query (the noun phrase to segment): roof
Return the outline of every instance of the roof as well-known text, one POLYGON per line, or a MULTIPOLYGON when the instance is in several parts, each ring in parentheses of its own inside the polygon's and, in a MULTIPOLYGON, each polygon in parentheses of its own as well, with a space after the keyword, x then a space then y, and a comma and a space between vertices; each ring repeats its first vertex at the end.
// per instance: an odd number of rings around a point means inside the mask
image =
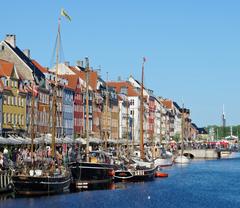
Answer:
POLYGON ((10 77, 12 73, 14 66, 14 64, 4 60, 0 59, 0 77, 10 77))
POLYGON ((206 130, 204 129, 206 128, 198 128, 199 135, 200 134, 208 134, 206 130))
MULTIPOLYGON (((93 90, 96 90, 97 88, 98 75, 96 71, 90 70, 89 73, 89 84, 93 90)), ((86 81, 86 72, 78 70, 74 67, 73 66, 69 66, 69 68, 83 80, 86 81)))
POLYGON ((39 64, 36 60, 32 60, 32 63, 43 73, 48 73, 48 72, 47 68, 44 67, 39 64))
POLYGON ((15 48, 11 46, 12 45, 7 42, 7 41, 3 41, 17 54, 15 55, 18 55, 21 60, 32 70, 33 74, 34 74, 39 78, 45 78, 44 74, 39 70, 27 56, 16 46, 15 48))
POLYGON ((127 87, 128 89, 128 96, 140 96, 140 94, 136 91, 131 83, 126 81, 121 81, 119 82, 107 82, 108 86, 113 87, 114 87, 117 93, 121 93, 121 88, 123 87, 127 87))
POLYGON ((74 90, 76 89, 78 82, 78 75, 61 75, 59 76, 67 80, 68 80, 68 84, 67 87, 74 90))
POLYGON ((173 101, 171 100, 163 100, 161 101, 164 106, 168 109, 172 109, 173 107, 173 101))
POLYGON ((174 106, 180 111, 181 108, 180 107, 176 102, 173 102, 174 106))
POLYGON ((193 127, 198 130, 198 128, 196 124, 195 123, 191 123, 192 127, 193 127))

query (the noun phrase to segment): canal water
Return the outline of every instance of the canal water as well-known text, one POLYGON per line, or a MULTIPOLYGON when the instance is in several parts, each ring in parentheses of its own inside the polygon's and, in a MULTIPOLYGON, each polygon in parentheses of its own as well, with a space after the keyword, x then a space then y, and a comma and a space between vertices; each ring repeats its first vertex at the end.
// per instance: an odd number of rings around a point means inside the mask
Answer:
POLYGON ((179 208, 227 208, 240 207, 240 154, 236 154, 230 159, 213 160, 203 161, 192 161, 191 164, 184 166, 180 166, 174 165, 173 167, 163 170, 169 174, 169 178, 157 179, 153 181, 144 183, 122 183, 114 185, 111 190, 88 191, 54 196, 29 198, 20 198, 8 199, 0 201, 0 207, 6 208, 13 207, 19 208, 24 207, 33 208, 37 207, 42 208, 62 207, 67 208, 75 207, 94 208, 110 207, 114 208, 133 207, 150 207, 179 208))

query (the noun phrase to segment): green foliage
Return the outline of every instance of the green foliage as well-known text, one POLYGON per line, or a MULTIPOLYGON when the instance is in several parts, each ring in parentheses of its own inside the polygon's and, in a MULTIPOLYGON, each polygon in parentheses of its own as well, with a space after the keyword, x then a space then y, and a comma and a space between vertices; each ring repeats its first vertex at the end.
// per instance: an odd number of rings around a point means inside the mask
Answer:
POLYGON ((173 141, 174 140, 177 142, 181 141, 180 140, 180 133, 176 133, 173 137, 173 141))
MULTIPOLYGON (((220 140, 227 136, 231 135, 231 128, 230 126, 226 126, 224 129, 222 126, 213 125, 209 126, 205 127, 205 128, 208 132, 209 134, 210 129, 213 128, 214 130, 214 138, 218 140, 220 140)), ((240 135, 240 125, 236 125, 238 126, 232 126, 232 134, 235 136, 239 137, 240 135)))

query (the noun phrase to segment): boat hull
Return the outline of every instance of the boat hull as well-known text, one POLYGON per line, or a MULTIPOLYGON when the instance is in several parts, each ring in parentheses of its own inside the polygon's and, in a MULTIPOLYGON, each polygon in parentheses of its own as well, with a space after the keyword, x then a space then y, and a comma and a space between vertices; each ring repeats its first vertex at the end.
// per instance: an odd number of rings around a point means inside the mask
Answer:
POLYGON ((0 194, 5 193, 11 192, 13 191, 13 187, 14 187, 11 179, 11 175, 10 172, 6 171, 0 171, 0 194))
POLYGON ((157 167, 168 167, 173 165, 173 163, 172 158, 167 158, 165 159, 161 158, 157 158, 159 159, 155 159, 154 162, 154 166, 157 167))
POLYGON ((153 180, 155 176, 155 173, 156 169, 154 168, 146 168, 148 169, 134 170, 117 170, 115 171, 114 180, 115 182, 119 182, 124 181, 131 182, 146 181, 153 180))
POLYGON ((190 163, 190 160, 186 157, 182 155, 180 156, 179 156, 176 158, 175 158, 174 162, 178 164, 186 164, 190 163))
POLYGON ((54 177, 45 177, 37 176, 39 177, 29 176, 25 176, 21 175, 13 176, 12 179, 14 186, 16 194, 21 195, 48 195, 62 193, 68 191, 69 189, 70 184, 71 180, 70 173, 65 176, 59 177, 60 176, 54 177))
POLYGON ((69 167, 71 171, 72 177, 71 189, 74 190, 92 190, 106 188, 112 183, 114 167, 112 165, 104 163, 98 163, 78 162, 73 162, 69 164, 69 167))

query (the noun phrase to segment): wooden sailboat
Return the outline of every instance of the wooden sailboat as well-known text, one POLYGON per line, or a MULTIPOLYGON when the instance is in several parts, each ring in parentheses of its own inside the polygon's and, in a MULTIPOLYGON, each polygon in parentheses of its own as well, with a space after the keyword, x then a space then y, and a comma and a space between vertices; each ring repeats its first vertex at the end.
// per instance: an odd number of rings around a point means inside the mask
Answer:
POLYGON ((25 168, 17 169, 12 178, 16 193, 22 195, 46 195, 60 193, 64 192, 68 190, 70 185, 71 177, 70 171, 60 165, 57 168, 55 165, 55 146, 56 124, 56 112, 57 108, 56 99, 57 88, 58 60, 58 55, 60 36, 60 19, 59 17, 58 30, 58 38, 57 53, 56 60, 57 58, 56 69, 56 76, 55 83, 53 86, 52 116, 53 123, 52 124, 52 157, 50 161, 44 160, 46 161, 36 161, 36 158, 34 158, 34 139, 35 135, 34 130, 34 103, 35 99, 34 88, 34 80, 32 83, 32 95, 31 110, 32 108, 31 115, 31 164, 27 164, 23 167, 25 168))
POLYGON ((181 142, 181 151, 180 155, 175 158, 174 161, 175 163, 182 164, 187 164, 191 161, 185 156, 184 155, 184 145, 185 129, 185 119, 184 114, 185 108, 184 110, 184 105, 183 103, 182 112, 182 127, 181 142))
POLYGON ((113 177, 113 165, 109 163, 111 161, 109 157, 106 152, 100 151, 95 151, 89 152, 89 74, 90 70, 89 63, 88 59, 86 57, 87 66, 85 70, 86 74, 86 146, 85 155, 81 155, 83 159, 70 162, 69 165, 72 175, 72 181, 71 188, 74 190, 88 190, 97 189, 108 188, 112 181, 113 177))
POLYGON ((153 163, 146 161, 145 160, 144 146, 143 129, 143 116, 144 112, 143 101, 143 86, 144 68, 145 58, 143 59, 142 70, 142 77, 141 90, 141 94, 140 99, 141 97, 140 108, 140 157, 142 158, 133 158, 129 160, 129 163, 117 170, 115 170, 114 180, 117 181, 144 181, 151 180, 155 177, 155 173, 156 169, 153 163))

